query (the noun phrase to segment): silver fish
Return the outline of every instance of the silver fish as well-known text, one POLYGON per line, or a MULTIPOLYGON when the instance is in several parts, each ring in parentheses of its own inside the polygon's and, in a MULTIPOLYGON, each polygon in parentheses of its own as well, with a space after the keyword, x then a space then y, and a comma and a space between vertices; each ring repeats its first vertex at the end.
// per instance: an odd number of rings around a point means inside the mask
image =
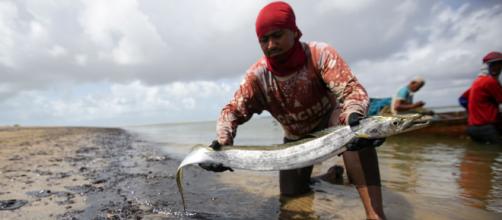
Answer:
POLYGON ((344 146, 355 138, 382 138, 414 130, 428 126, 431 121, 423 119, 421 115, 415 114, 413 115, 387 116, 377 116, 367 117, 361 120, 359 125, 353 127, 347 126, 340 126, 329 128, 325 130, 311 134, 302 140, 285 144, 266 146, 225 146, 220 150, 216 151, 209 147, 201 146, 195 147, 185 158, 179 166, 176 175, 176 179, 179 191, 182 199, 184 210, 186 206, 183 194, 182 180, 183 176, 182 168, 188 165, 208 162, 215 163, 219 163, 231 168, 260 171, 286 170, 304 167, 319 163, 334 156, 342 153, 348 149, 344 146))

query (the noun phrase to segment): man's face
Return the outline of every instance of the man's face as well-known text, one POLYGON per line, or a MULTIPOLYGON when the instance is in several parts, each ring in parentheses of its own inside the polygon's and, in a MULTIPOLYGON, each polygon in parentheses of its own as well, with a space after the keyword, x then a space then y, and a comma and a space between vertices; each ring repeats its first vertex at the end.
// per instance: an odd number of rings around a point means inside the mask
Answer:
POLYGON ((421 82, 413 81, 410 84, 410 89, 412 92, 416 92, 422 88, 425 83, 421 82))
POLYGON ((500 76, 501 71, 502 67, 502 61, 500 61, 490 64, 490 73, 496 77, 500 76))
POLYGON ((261 37, 259 39, 260 46, 266 57, 271 58, 276 58, 281 59, 281 55, 283 55, 290 49, 294 46, 296 33, 295 33, 288 29, 275 29, 268 32, 261 37))

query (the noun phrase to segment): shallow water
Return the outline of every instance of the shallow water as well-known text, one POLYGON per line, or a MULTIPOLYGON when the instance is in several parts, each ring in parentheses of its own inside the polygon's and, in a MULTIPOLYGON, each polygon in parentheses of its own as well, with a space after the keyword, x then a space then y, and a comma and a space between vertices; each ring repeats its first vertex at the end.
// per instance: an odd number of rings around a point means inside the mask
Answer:
MULTIPOLYGON (((475 144, 465 137, 447 137, 443 136, 406 134, 389 138, 378 150, 379 159, 384 195, 385 212, 389 218, 440 219, 496 219, 502 217, 502 146, 484 145, 475 144)), ((218 174, 216 179, 221 183, 211 183, 208 189, 211 201, 222 199, 218 206, 201 205, 201 195, 190 191, 191 184, 198 184, 195 177, 185 177, 185 183, 190 182, 189 186, 185 186, 187 201, 191 214, 185 217, 203 219, 236 218, 273 216, 279 218, 320 218, 325 219, 338 218, 345 219, 349 217, 356 219, 364 218, 364 210, 355 190, 351 185, 334 185, 322 181, 314 185, 314 193, 297 199, 283 198, 278 197, 277 172, 261 172, 237 171, 233 173, 218 174), (243 202, 243 196, 235 195, 235 190, 248 194, 243 202)), ((130 127, 126 129, 140 135, 148 140, 159 144, 166 153, 175 158, 182 159, 195 144, 209 144, 215 137, 215 122, 199 122, 201 123, 171 124, 130 127)), ((252 119, 252 121, 239 128, 235 144, 267 144, 282 143, 282 129, 269 118, 252 119)), ((319 166, 315 172, 321 174, 334 163, 342 164, 341 158, 336 157, 319 166)))
POLYGON ((381 168, 383 184, 391 189, 401 192, 445 200, 460 206, 468 206, 497 213, 502 213, 502 146, 475 144, 466 137, 448 138, 433 135, 423 136, 403 135, 390 138, 383 147, 379 149, 379 163, 381 168))

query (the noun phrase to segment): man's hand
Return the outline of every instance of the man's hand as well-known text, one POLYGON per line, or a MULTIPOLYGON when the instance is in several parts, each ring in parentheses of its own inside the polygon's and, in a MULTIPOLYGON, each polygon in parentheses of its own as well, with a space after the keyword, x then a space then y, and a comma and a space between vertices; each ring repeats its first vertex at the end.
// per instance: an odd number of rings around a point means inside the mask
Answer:
MULTIPOLYGON (((223 172, 227 170, 230 170, 232 173, 234 170, 232 168, 224 166, 220 163, 214 163, 208 162, 206 163, 199 163, 199 166, 204 169, 209 171, 218 172, 223 172)), ((221 148, 221 146, 217 140, 215 140, 208 146, 210 147, 214 150, 220 150, 221 148)))
MULTIPOLYGON (((354 138, 353 140, 349 142, 346 146, 348 151, 357 151, 364 148, 373 147, 377 147, 381 145, 385 142, 385 138, 368 139, 366 138, 354 138)), ((349 126, 353 127, 359 125, 360 120, 364 117, 363 116, 357 113, 351 113, 348 118, 348 122, 349 126)))
POLYGON ((415 103, 415 107, 419 108, 417 107, 423 107, 425 104, 425 102, 421 101, 419 101, 415 103))

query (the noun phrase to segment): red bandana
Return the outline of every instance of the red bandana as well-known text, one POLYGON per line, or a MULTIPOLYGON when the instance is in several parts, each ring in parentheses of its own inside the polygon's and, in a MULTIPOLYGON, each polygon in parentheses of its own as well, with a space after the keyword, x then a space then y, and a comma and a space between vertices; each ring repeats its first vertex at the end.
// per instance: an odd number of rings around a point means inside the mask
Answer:
POLYGON ((275 58, 266 57, 267 67, 274 75, 281 76, 288 76, 301 68, 306 62, 306 56, 302 46, 299 40, 302 34, 296 25, 295 19, 295 15, 291 7, 286 2, 273 2, 264 7, 259 13, 256 22, 256 33, 259 38, 271 30, 279 28, 288 29, 299 34, 295 39, 295 44, 290 50, 285 53, 286 61, 280 62, 275 58))

